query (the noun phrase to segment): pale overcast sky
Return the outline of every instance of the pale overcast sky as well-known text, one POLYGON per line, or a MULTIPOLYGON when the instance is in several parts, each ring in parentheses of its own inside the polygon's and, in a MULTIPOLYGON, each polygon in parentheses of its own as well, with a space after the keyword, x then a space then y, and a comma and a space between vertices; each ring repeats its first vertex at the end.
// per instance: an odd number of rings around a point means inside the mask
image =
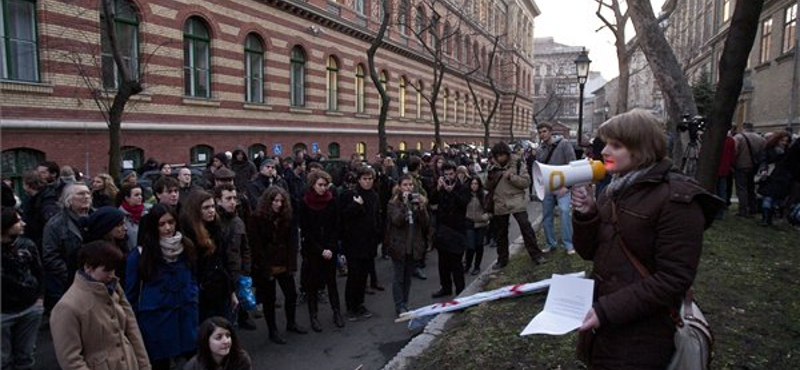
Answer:
MULTIPOLYGON (((616 53, 614 46, 614 39, 612 33, 606 28, 596 32, 604 23, 595 15, 599 4, 594 0, 535 0, 542 14, 535 19, 534 38, 553 37, 556 42, 573 46, 585 46, 589 51, 589 57, 592 61, 591 70, 600 71, 606 80, 610 80, 618 75, 616 53)), ((655 14, 659 13, 664 0, 651 0, 655 14)), ((613 15, 607 8, 604 13, 609 20, 613 22, 613 15)), ((631 22, 629 21, 628 37, 634 33, 631 22)))

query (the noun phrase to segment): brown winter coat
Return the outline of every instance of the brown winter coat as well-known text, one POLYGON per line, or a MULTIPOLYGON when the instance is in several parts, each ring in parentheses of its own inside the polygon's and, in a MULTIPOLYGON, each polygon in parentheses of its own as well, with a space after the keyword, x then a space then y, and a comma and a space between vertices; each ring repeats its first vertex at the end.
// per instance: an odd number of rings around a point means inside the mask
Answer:
MULTIPOLYGON (((387 217, 388 221, 387 234, 386 238, 389 256, 395 260, 405 260, 408 236, 409 235, 408 206, 395 196, 388 204, 387 209, 387 217)), ((415 222, 414 227, 412 245, 414 260, 421 260, 425 251, 426 241, 426 236, 428 232, 429 222, 428 214, 424 207, 420 207, 417 211, 414 211, 413 216, 415 222)))
POLYGON ((273 272, 295 272, 297 268, 297 244, 291 241, 291 220, 276 224, 266 217, 253 215, 250 219, 248 236, 253 259, 253 274, 254 282, 261 287, 271 282, 273 272))
POLYGON ((88 281, 81 273, 76 273, 73 284, 51 311, 50 323, 52 336, 58 363, 63 370, 147 370, 151 368, 148 357, 135 316, 121 286, 117 284, 113 295, 109 294, 106 287, 103 283, 88 281))
POLYGON ((526 163, 515 156, 511 156, 506 166, 501 166, 493 165, 488 169, 489 173, 487 182, 491 187, 494 182, 498 182, 492 193, 494 205, 493 210, 493 215, 504 215, 513 214, 527 210, 527 201, 525 193, 531 183, 531 179, 528 173, 526 163), (521 161, 518 167, 517 161, 521 161))
MULTIPOLYGON (((594 335, 594 343, 590 356, 590 369, 665 369, 674 351, 673 337, 675 326, 669 315, 670 308, 677 308, 684 294, 693 283, 701 254, 704 227, 710 226, 719 201, 687 177, 674 172, 670 175, 671 161, 665 158, 641 178, 622 191, 617 198, 618 230, 629 249, 652 274, 649 278, 643 278, 626 256, 614 235, 611 200, 604 193, 598 200, 598 213, 591 215, 576 214, 573 218, 575 249, 583 258, 594 262, 592 276, 595 281, 595 301, 593 306, 601 325, 594 335)), ((582 332, 582 341, 591 334, 582 332)))

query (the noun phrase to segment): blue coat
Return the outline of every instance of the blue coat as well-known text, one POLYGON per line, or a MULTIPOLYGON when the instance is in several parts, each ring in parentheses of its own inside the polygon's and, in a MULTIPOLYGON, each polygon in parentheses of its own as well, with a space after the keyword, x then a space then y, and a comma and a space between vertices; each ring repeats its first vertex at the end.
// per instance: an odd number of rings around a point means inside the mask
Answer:
POLYGON ((196 349, 196 341, 199 317, 198 306, 199 289, 194 273, 188 265, 185 256, 180 256, 177 262, 171 263, 161 260, 159 264, 157 277, 148 283, 140 281, 138 266, 140 258, 140 249, 136 248, 129 253, 127 263, 126 294, 136 315, 139 326, 146 348, 151 360, 170 358, 196 349))

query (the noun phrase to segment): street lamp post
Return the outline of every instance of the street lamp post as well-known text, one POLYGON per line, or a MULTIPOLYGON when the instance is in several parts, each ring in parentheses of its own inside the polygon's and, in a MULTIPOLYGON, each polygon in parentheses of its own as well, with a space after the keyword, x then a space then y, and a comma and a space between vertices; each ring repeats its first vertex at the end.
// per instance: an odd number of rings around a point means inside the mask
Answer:
POLYGON ((577 139, 578 147, 582 145, 583 112, 584 89, 589 73, 589 68, 591 61, 588 57, 588 53, 584 48, 575 60, 576 69, 579 86, 579 105, 578 128, 578 141, 577 139))

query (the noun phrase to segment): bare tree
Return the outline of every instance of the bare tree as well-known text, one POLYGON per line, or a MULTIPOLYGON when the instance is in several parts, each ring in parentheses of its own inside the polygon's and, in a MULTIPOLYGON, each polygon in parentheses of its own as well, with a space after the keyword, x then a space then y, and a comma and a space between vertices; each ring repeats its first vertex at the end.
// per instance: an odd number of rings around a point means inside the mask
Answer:
POLYGON ((664 30, 660 27, 658 18, 654 15, 650 0, 628 0, 628 10, 635 29, 639 45, 643 52, 663 94, 668 115, 668 129, 675 139, 673 143, 673 157, 679 163, 683 154, 683 145, 677 134, 676 127, 683 114, 695 115, 697 110, 688 80, 664 34, 664 30))
POLYGON ((497 52, 500 40, 502 36, 498 35, 492 39, 492 48, 487 57, 487 65, 483 67, 477 53, 474 53, 475 67, 464 75, 475 107, 484 129, 484 147, 487 152, 490 147, 489 143, 490 139, 490 127, 498 108, 501 95, 501 91, 493 74, 497 57, 497 52), (484 111, 482 104, 480 104, 478 95, 475 89, 474 85, 479 80, 484 80, 490 87, 490 89, 494 95, 494 99, 487 112, 484 111))
POLYGON ((620 0, 595 0, 598 4, 596 15, 605 25, 597 30, 599 31, 603 28, 607 28, 614 34, 616 52, 618 60, 618 93, 616 112, 626 112, 628 109, 628 94, 631 74, 630 67, 631 58, 637 49, 636 41, 628 42, 626 39, 626 29, 630 16, 627 6, 624 12, 621 8, 622 5, 620 0), (607 10, 613 12, 613 21, 610 21, 606 15, 604 15, 603 10, 607 10))
POLYGON ((426 92, 421 84, 409 83, 415 90, 429 105, 434 123, 434 140, 437 147, 443 147, 443 142, 441 136, 441 122, 438 112, 437 104, 441 87, 447 68, 447 52, 449 43, 457 35, 461 22, 461 17, 450 9, 450 2, 443 0, 420 0, 416 8, 417 14, 415 24, 410 29, 412 34, 429 59, 432 67, 432 80, 430 92, 426 92), (450 23, 450 28, 442 26, 450 23), (456 22, 451 24, 451 20, 456 22))
POLYGON ((748 1, 737 1, 732 17, 728 36, 725 42, 719 65, 720 76, 714 99, 712 114, 710 118, 710 126, 704 135, 703 154, 699 157, 698 170, 698 179, 705 188, 712 191, 716 185, 716 176, 722 150, 729 126, 732 120, 743 83, 743 78, 749 56, 758 30, 759 18, 764 4, 764 0, 752 0, 748 1))
MULTIPOLYGON (((388 94, 381 81, 375 63, 375 58, 377 51, 382 44, 391 19, 391 2, 387 0, 380 3, 382 17, 380 26, 378 31, 371 43, 370 47, 367 51, 367 58, 370 77, 378 92, 381 100, 378 125, 379 151, 381 153, 386 154, 388 147, 386 132, 386 123, 390 101, 388 94)), ((405 17, 405 14, 400 15, 405 17)))
MULTIPOLYGON (((138 11, 129 3, 112 0, 100 0, 100 23, 89 23, 88 31, 80 33, 85 40, 71 39, 62 46, 60 56, 69 61, 76 69, 78 77, 95 103, 108 128, 108 173, 115 177, 120 176, 122 159, 121 146, 121 125, 126 108, 132 97, 143 91, 141 61, 129 54, 123 44, 133 41, 118 35, 117 17, 123 13, 128 16, 138 15, 138 11), (101 44, 98 49, 95 40, 99 32, 101 44), (112 60, 103 61, 104 57, 112 60)), ((138 47, 138 45, 127 45, 130 47, 138 47)))

